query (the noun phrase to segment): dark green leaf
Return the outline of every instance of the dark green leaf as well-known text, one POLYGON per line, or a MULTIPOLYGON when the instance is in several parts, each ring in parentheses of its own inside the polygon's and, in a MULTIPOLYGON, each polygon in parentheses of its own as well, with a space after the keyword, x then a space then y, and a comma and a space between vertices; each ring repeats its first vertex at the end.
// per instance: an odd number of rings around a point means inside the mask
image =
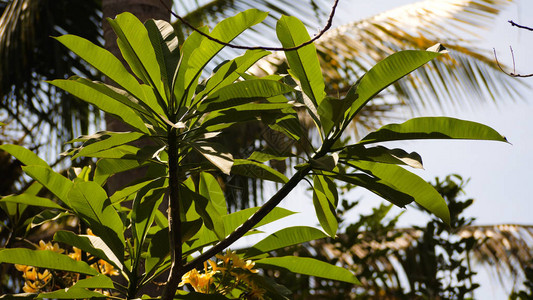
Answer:
POLYGON ((107 89, 108 93, 104 93, 101 89, 105 87, 100 84, 81 78, 73 78, 75 79, 63 80, 55 80, 50 83, 64 90, 85 101, 94 105, 103 111, 115 116, 124 122, 143 133, 149 133, 143 120, 129 106, 122 103, 117 97, 118 93, 110 94, 111 89, 107 89))
MULTIPOLYGON (((208 112, 216 110, 225 109, 232 107, 237 106, 263 99, 287 93, 293 90, 290 86, 277 81, 260 79, 248 80, 234 83, 230 85, 221 88, 209 96, 201 102, 198 108, 199 112, 208 112)), ((283 108, 287 106, 282 106, 283 108)))
POLYGON ((35 299, 82 299, 101 298, 105 298, 109 297, 100 293, 81 288, 76 288, 72 287, 70 288, 66 288, 61 290, 57 290, 52 292, 42 293, 38 295, 35 299))

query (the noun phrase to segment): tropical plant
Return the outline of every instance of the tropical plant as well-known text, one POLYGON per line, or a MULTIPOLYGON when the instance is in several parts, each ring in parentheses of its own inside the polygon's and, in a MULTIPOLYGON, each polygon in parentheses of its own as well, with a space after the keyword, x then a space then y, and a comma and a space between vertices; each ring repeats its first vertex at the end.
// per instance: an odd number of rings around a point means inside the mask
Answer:
MULTIPOLYGON (((463 0, 441 1, 421 1, 330 30, 317 44, 322 68, 326 76, 327 90, 333 97, 345 93, 352 83, 377 62, 397 51, 407 49, 424 49, 440 41, 445 41, 447 48, 454 52, 454 60, 438 60, 429 67, 421 69, 407 79, 393 85, 384 100, 375 101, 357 116, 358 126, 374 129, 382 125, 379 121, 385 118, 398 119, 399 115, 391 112, 392 107, 407 103, 412 108, 429 107, 438 111, 450 105, 464 109, 466 104, 474 105, 487 99, 499 100, 514 98, 507 95, 514 93, 510 80, 497 71, 491 55, 476 48, 477 37, 469 33, 490 24, 491 20, 511 1, 503 0, 463 0)), ((86 134, 90 124, 101 128, 100 115, 81 102, 70 101, 67 94, 42 81, 61 77, 66 78, 73 69, 78 75, 102 81, 101 74, 54 43, 49 37, 65 33, 80 35, 98 44, 102 39, 101 22, 101 0, 14 0, 2 2, 0 6, 0 56, 3 62, 0 66, 0 97, 4 123, 9 123, 5 131, 19 143, 48 155, 48 160, 56 159, 62 143, 77 135, 86 134), (37 133, 51 131, 47 139, 37 133)), ((253 7, 272 12, 256 31, 249 31, 240 42, 262 44, 275 41, 275 35, 270 34, 280 14, 293 15, 302 19, 309 29, 321 26, 327 18, 332 2, 323 0, 297 4, 293 1, 281 0, 245 0, 189 1, 176 0, 173 9, 196 26, 207 24, 213 25, 224 18, 244 9, 253 7)), ((114 6, 121 5, 128 9, 143 7, 164 6, 160 1, 124 1, 112 1, 114 6)), ((272 55, 262 67, 269 70, 284 70, 285 59, 272 55)), ((179 34, 189 28, 174 22, 179 34)), ((115 12, 114 8, 103 11, 104 15, 115 12)))
MULTIPOLYGON (((335 237, 338 227, 336 212, 338 196, 335 180, 363 187, 402 207, 414 201, 450 225, 451 218, 444 199, 428 183, 400 166, 422 167, 419 154, 372 145, 380 142, 419 139, 480 139, 506 142, 505 138, 489 127, 473 122, 443 117, 416 118, 401 124, 391 124, 369 134, 355 144, 344 145, 339 140, 351 121, 373 97, 399 79, 445 52, 439 44, 425 51, 408 50, 393 54, 372 68, 340 99, 327 96, 315 46, 311 44, 286 53, 291 77, 274 74, 260 78, 245 72, 268 51, 254 50, 219 65, 206 82, 199 82, 205 66, 224 46, 194 32, 181 44, 169 22, 149 20, 144 24, 131 14, 124 13, 108 21, 118 37, 118 45, 131 73, 110 52, 79 36, 65 35, 55 39, 114 82, 114 86, 76 76, 49 82, 131 126, 128 132, 105 131, 72 140, 73 148, 66 153, 72 158, 89 157, 99 159, 95 165, 72 170, 68 178, 56 172, 33 152, 17 145, 0 145, 1 149, 11 154, 24 164, 23 171, 35 181, 25 193, 0 199, 2 209, 11 219, 9 231, 15 232, 22 228, 29 230, 49 221, 75 215, 80 223, 78 232, 61 230, 54 234, 55 244, 44 242, 32 246, 39 249, 15 248, 0 250, 0 262, 14 264, 23 274, 27 293, 19 297, 56 298, 140 297, 141 289, 169 269, 169 275, 159 296, 163 299, 174 299, 178 285, 187 284, 198 293, 178 292, 179 297, 200 297, 207 292, 225 293, 226 297, 284 298, 285 289, 255 274, 255 268, 284 268, 293 272, 352 283, 359 282, 349 270, 310 258, 268 256, 269 251, 327 236, 335 237), (306 154, 289 156, 299 163, 290 179, 268 166, 267 161, 285 159, 268 152, 254 152, 248 159, 236 159, 218 143, 217 136, 231 125, 259 121, 310 149, 306 154), (326 233, 311 227, 289 227, 271 235, 249 248, 238 253, 222 251, 260 226, 292 213, 276 206, 302 180, 313 181, 313 201, 320 224, 326 233), (232 173, 281 183, 282 187, 263 205, 229 214, 218 175, 232 173), (140 167, 148 169, 145 176, 110 194, 103 188, 112 175, 140 167), (296 108, 310 115, 320 139, 315 143, 304 139, 296 108), (29 205, 43 209, 38 215, 21 218, 29 205), (143 138, 150 139, 153 144, 139 148, 129 143, 143 138), (168 216, 163 215, 159 209, 165 199, 168 204, 168 216), (48 190, 53 196, 49 198, 39 196, 39 190, 48 190), (125 279, 122 283, 108 277, 118 273, 125 279), (131 201, 131 209, 120 204, 131 201)), ((205 27, 199 29, 226 43, 250 27, 261 22, 268 14, 252 8, 220 22, 211 32, 205 27)), ((284 47, 296 47, 311 38, 303 25, 297 18, 282 16, 276 27, 278 38, 284 47)), ((25 238, 13 237, 17 243, 26 243, 25 238)))

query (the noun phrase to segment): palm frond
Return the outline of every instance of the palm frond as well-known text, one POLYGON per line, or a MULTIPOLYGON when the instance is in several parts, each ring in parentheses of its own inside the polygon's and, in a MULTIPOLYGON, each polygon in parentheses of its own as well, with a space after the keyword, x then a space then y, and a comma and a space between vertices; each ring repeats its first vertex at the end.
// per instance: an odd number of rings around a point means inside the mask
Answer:
MULTIPOLYGON (((89 124, 89 118, 95 116, 87 105, 75 101, 64 93, 57 91, 42 81, 46 80, 67 77, 74 73, 92 78, 96 75, 94 71, 72 55, 51 37, 67 33, 81 35, 97 43, 100 38, 100 27, 101 19, 99 14, 100 0, 55 1, 45 0, 13 0, 6 5, 0 17, 0 85, 0 111, 3 120, 10 124, 8 130, 15 131, 20 130, 24 132, 21 142, 33 148, 43 144, 51 143, 57 146, 75 135, 85 132, 89 124), (35 137, 50 137, 52 140, 35 140, 35 137), (50 131, 49 135, 37 134, 50 131)), ((43 150, 50 150, 57 147, 43 147, 43 150)), ((55 150, 49 157, 57 157, 55 150)))
MULTIPOLYGON (((355 240, 359 241, 345 251, 341 251, 335 243, 331 243, 326 240, 313 241, 310 245, 319 256, 330 262, 334 262, 358 273, 370 269, 376 274, 386 274, 389 279, 388 284, 396 289, 401 289, 400 280, 410 276, 407 268, 420 267, 420 262, 411 264, 408 253, 413 253, 424 232, 418 228, 401 228, 393 230, 389 230, 384 237, 376 238, 376 233, 368 232, 362 232, 356 237, 349 237, 345 235, 338 235, 342 241, 355 240), (361 261, 366 265, 358 265, 361 261)), ((479 265, 484 267, 505 286, 509 277, 516 283, 525 277, 524 270, 530 265, 533 258, 533 225, 505 224, 498 225, 470 226, 461 228, 454 233, 455 237, 466 238, 474 237, 478 242, 477 246, 471 251, 470 255, 479 265)), ((384 282, 362 281, 365 288, 374 288, 384 282)))

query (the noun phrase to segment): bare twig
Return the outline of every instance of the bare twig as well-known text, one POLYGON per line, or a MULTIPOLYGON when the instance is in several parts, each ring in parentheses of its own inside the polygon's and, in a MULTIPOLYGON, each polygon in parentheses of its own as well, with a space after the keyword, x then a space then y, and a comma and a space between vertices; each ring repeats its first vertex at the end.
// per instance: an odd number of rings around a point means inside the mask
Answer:
POLYGON ((525 26, 518 24, 511 20, 507 21, 513 26, 515 26, 521 29, 525 29, 531 31, 533 31, 533 28, 531 27, 525 26))
POLYGON ((527 77, 533 77, 533 74, 528 74, 524 75, 516 73, 515 64, 514 52, 511 46, 510 45, 511 56, 512 54, 513 68, 513 72, 506 72, 502 67, 499 62, 496 52, 497 51, 493 48, 495 59, 498 66, 502 72, 509 76, 514 77, 526 78, 527 77))
POLYGON ((321 31, 311 39, 299 45, 292 47, 285 48, 283 47, 256 46, 250 46, 238 45, 224 42, 205 33, 199 30, 183 18, 174 12, 161 0, 160 0, 167 9, 171 14, 190 28, 208 39, 224 46, 236 49, 253 50, 283 51, 294 51, 299 49, 312 43, 320 38, 325 32, 331 28, 333 19, 339 0, 335 0, 331 11, 326 24, 321 31))

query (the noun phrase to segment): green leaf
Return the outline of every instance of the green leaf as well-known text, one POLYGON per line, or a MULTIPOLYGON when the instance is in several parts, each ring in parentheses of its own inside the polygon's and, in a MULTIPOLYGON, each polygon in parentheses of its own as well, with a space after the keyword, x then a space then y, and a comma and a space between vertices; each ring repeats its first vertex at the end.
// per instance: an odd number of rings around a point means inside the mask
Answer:
POLYGON ((278 81, 259 79, 237 82, 221 88, 209 96, 201 102, 198 108, 198 111, 203 112, 207 112, 228 108, 271 97, 284 94, 292 91, 293 89, 289 86, 278 81))
MULTIPOLYGON (((228 235, 241 225, 259 209, 259 206, 238 211, 234 213, 223 216, 225 232, 225 236, 228 235)), ((203 227, 196 235, 191 238, 190 247, 187 251, 194 251, 205 246, 218 241, 217 236, 211 231, 203 230, 207 228, 203 227)), ((295 213, 284 208, 276 207, 262 220, 254 228, 262 226, 295 213)))
MULTIPOLYGON (((188 90, 188 93, 194 92, 196 88, 197 82, 202 70, 207 64, 224 46, 216 42, 203 38, 201 43, 191 55, 183 66, 184 68, 185 66, 183 80, 184 80, 184 90, 188 90)), ((217 24, 213 30, 209 35, 214 38, 227 43, 231 41, 241 33, 248 28, 263 21, 269 13, 260 11, 256 9, 249 9, 232 17, 226 19, 217 24)), ((180 70, 182 67, 180 64, 180 70)))
POLYGON ((408 194, 398 191, 395 186, 388 182, 376 177, 373 177, 363 173, 360 174, 352 174, 348 175, 338 174, 334 175, 333 177, 339 180, 358 186, 360 186, 372 192, 395 205, 403 208, 406 205, 414 201, 414 197, 408 194))
POLYGON ((394 53, 378 63, 365 74, 352 89, 355 89, 355 92, 349 92, 349 94, 359 96, 353 103, 349 115, 350 120, 361 110, 364 105, 381 91, 389 86, 401 78, 420 67, 426 63, 446 52, 444 51, 439 52, 429 51, 406 50, 394 53))
POLYGON ((115 82, 129 93, 138 99, 142 99, 143 91, 142 93, 141 86, 135 77, 129 73, 120 60, 108 51, 98 46, 83 38, 72 35, 65 35, 57 38, 56 39, 77 55, 101 72, 107 77, 115 82))
POLYGON ((365 144, 390 141, 424 139, 460 139, 483 140, 489 140, 507 142, 506 138, 501 135, 493 129, 485 125, 479 123, 446 117, 422 117, 412 119, 400 124, 391 124, 384 126, 378 130, 369 134, 361 140, 358 144, 365 144))
POLYGON ((103 186, 109 177, 118 173, 138 168, 147 164, 146 162, 140 162, 136 160, 124 159, 100 159, 97 163, 93 180, 102 186, 103 186))
POLYGON ((6 151, 20 161, 23 165, 36 165, 46 167, 48 167, 48 164, 31 151, 21 146, 17 145, 7 144, 3 144, 5 145, 0 145, 0 150, 6 151))
POLYGON ((316 214, 321 226, 330 237, 335 237, 338 227, 338 222, 336 216, 336 210, 338 199, 338 195, 336 186, 332 180, 324 176, 318 175, 313 176, 313 202, 316 214))
MULTIPOLYGON (((293 75, 299 80, 302 90, 311 100, 315 108, 314 111, 320 105, 325 95, 325 85, 316 50, 315 44, 309 44, 295 51, 286 51, 285 54, 293 75)), ((301 21, 295 17, 282 16, 278 22, 276 28, 278 38, 285 48, 294 47, 310 40, 311 39, 305 27, 301 21)))
POLYGON ((160 69, 164 71, 161 73, 168 99, 170 96, 170 89, 173 85, 174 74, 175 74, 178 64, 180 56, 179 49, 179 42, 172 25, 164 20, 156 20, 150 19, 145 22, 146 28, 154 50, 160 69))
POLYGON ((294 227, 289 227, 278 231, 268 236, 253 246, 246 252, 245 257, 252 257, 275 250, 294 245, 296 245, 310 241, 327 237, 323 232, 313 227, 296 226, 294 227))
POLYGON ((163 199, 168 187, 168 180, 161 178, 163 179, 156 180, 141 189, 137 194, 133 202, 133 206, 131 214, 133 232, 135 240, 137 255, 139 255, 144 243, 147 234, 155 218, 155 212, 159 207, 163 199))
POLYGON ((33 250, 21 248, 17 248, 13 249, 0 249, 0 263, 6 263, 27 265, 41 268, 54 269, 78 273, 94 276, 99 274, 96 269, 91 268, 87 263, 74 260, 67 256, 50 250, 33 250))
POLYGON ((7 196, 1 199, 0 198, 0 202, 15 203, 24 204, 33 206, 37 206, 47 208, 59 209, 64 210, 64 208, 56 203, 49 199, 28 194, 24 193, 25 194, 7 196))
POLYGON ((316 259, 303 257, 289 256, 277 257, 266 258, 255 261, 257 267, 266 268, 280 268, 285 269, 291 272, 301 274, 345 282, 356 284, 360 284, 359 280, 348 270, 316 259))
POLYGON ((288 178, 286 176, 265 164, 257 162, 251 160, 241 159, 235 159, 231 171, 231 173, 240 175, 252 178, 256 178, 266 180, 282 183, 288 182, 288 178))
POLYGON ((450 221, 450 214, 446 202, 438 192, 431 185, 421 178, 399 166, 389 164, 385 164, 362 161, 355 161, 350 163, 359 169, 372 174, 396 189, 401 192, 410 195, 414 198, 414 201, 441 219, 448 225, 450 221))
POLYGON ((71 287, 71 289, 76 288, 91 288, 110 289, 114 289, 114 285, 112 279, 102 274, 98 274, 100 275, 79 280, 71 287))
POLYGON ((233 156, 223 148, 220 144, 204 142, 193 143, 192 147, 199 153, 203 156, 212 164, 225 174, 229 175, 233 164, 233 156))
POLYGON ((198 191, 200 195, 201 195, 208 199, 213 208, 210 208, 212 214, 216 214, 221 217, 227 214, 227 207, 225 198, 224 193, 219 183, 215 177, 209 173, 205 172, 200 172, 200 180, 198 185, 199 189, 198 191))
POLYGON ((317 110, 324 133, 327 136, 335 126, 340 128, 343 124, 346 111, 351 107, 352 101, 347 100, 350 98, 341 99, 330 97, 325 97, 323 101, 320 104, 317 110))
POLYGON ((70 93, 84 101, 94 105, 103 111, 108 113, 118 118, 143 133, 149 133, 143 120, 127 105, 116 98, 123 97, 117 93, 113 93, 113 91, 100 83, 90 81, 86 79, 74 77, 76 78, 65 80, 55 80, 50 82, 51 84, 60 88, 70 93))
POLYGON ((219 66, 215 73, 209 78, 203 91, 202 91, 195 97, 198 99, 202 99, 205 95, 213 93, 219 89, 232 83, 240 77, 240 75, 250 68, 253 64, 270 53, 270 52, 262 50, 247 50, 243 55, 224 63, 223 65, 219 66))
POLYGON ((122 261, 124 253, 124 227, 121 219, 109 200, 105 191, 101 186, 94 182, 81 182, 75 183, 68 195, 70 205, 84 221, 88 223, 94 234, 102 238, 107 245, 109 245, 115 255, 122 261))
POLYGON ((100 293, 81 288, 76 288, 72 287, 70 288, 66 288, 61 290, 57 290, 52 292, 41 293, 34 299, 82 299, 101 298, 105 298, 109 297, 100 293))
POLYGON ((145 135, 138 132, 105 132, 99 134, 97 139, 92 139, 80 147, 79 146, 77 153, 71 158, 74 159, 83 156, 91 156, 95 154, 104 150, 113 149, 118 146, 124 145, 130 142, 137 140, 145 135))
POLYGON ((59 230, 61 231, 56 232, 53 238, 56 241, 64 243, 78 248, 108 262, 116 268, 123 271, 123 261, 120 260, 109 247, 100 237, 91 235, 78 235, 72 232, 68 231, 63 231, 59 230))
POLYGON ((408 153, 401 149, 391 149, 381 146, 366 148, 362 145, 358 144, 359 145, 350 145, 343 149, 339 154, 340 158, 347 160, 361 160, 384 163, 407 165, 414 168, 423 169, 422 160, 421 156, 415 152, 408 153))
MULTIPOLYGON (((149 36, 148 31, 144 25, 132 14, 127 11, 116 16, 115 20, 109 18, 108 21, 118 37, 117 42, 123 57, 136 75, 145 83, 148 84, 157 90, 161 98, 166 99, 166 94, 163 85, 162 77, 161 76, 162 72, 149 36)), ((160 102, 161 107, 166 107, 166 103, 160 102)))
POLYGON ((46 166, 33 165, 31 166, 23 166, 22 169, 26 174, 40 183, 45 187, 62 201, 66 204, 70 206, 67 195, 73 184, 72 182, 58 173, 54 172, 50 167, 46 166))
POLYGON ((148 256, 145 261, 145 273, 149 273, 163 261, 168 256, 170 252, 169 241, 169 236, 168 227, 167 227, 160 230, 153 235, 150 241, 148 248, 148 256))

